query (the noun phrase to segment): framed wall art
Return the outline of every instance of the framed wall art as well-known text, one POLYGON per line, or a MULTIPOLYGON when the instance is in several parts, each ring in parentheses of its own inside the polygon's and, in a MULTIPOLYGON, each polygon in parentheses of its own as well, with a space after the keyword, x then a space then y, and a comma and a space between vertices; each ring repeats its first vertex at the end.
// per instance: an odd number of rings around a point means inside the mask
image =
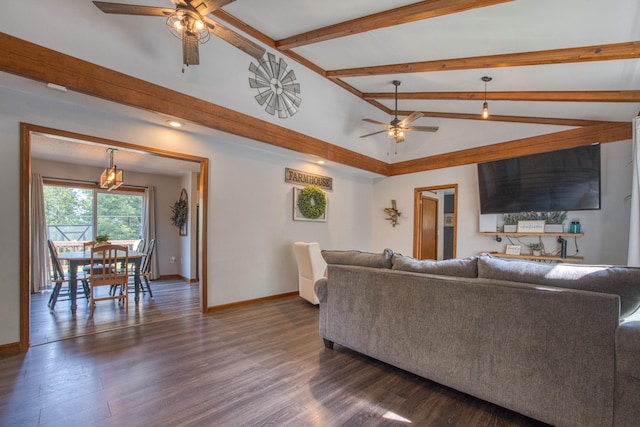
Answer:
POLYGON ((315 185, 310 185, 303 188, 293 187, 293 204, 292 208, 293 214, 293 220, 304 221, 326 222, 328 217, 328 201, 325 192, 315 185))

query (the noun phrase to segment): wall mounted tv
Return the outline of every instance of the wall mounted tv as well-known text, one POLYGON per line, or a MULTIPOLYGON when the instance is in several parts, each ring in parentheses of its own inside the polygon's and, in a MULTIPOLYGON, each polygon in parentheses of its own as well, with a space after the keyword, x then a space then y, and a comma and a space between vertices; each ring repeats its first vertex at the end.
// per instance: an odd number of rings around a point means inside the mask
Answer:
POLYGON ((477 165, 481 210, 481 214, 509 213, 535 211, 564 211, 600 209, 600 144, 595 144, 483 163, 477 165))

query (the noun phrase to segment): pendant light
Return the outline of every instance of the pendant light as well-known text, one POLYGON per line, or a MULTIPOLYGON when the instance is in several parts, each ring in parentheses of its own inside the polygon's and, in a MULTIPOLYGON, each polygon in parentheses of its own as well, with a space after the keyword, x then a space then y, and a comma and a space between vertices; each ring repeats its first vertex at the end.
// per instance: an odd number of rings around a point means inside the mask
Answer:
POLYGON ((100 179, 100 187, 109 191, 116 189, 123 184, 123 171, 118 169, 113 162, 113 156, 117 149, 110 148, 106 150, 110 159, 109 168, 105 169, 102 173, 100 179))
POLYGON ((491 81, 492 79, 493 78, 487 76, 483 76, 481 79, 485 84, 485 94, 482 113, 482 118, 486 120, 489 116, 489 112, 487 98, 487 83, 491 81))

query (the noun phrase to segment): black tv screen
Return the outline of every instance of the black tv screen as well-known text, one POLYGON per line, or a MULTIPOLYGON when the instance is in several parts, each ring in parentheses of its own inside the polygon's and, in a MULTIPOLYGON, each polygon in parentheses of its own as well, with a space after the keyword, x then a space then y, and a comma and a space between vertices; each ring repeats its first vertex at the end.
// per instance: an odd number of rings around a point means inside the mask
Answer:
POLYGON ((480 194, 481 214, 526 212, 531 211, 564 211, 600 209, 600 144, 595 144, 566 149, 477 164, 480 194))

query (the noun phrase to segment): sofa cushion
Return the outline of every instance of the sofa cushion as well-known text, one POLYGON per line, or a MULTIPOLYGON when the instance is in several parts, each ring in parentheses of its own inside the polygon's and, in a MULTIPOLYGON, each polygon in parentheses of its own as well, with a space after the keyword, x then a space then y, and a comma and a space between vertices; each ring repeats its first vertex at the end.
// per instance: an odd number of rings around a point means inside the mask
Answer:
POLYGON ((471 278, 478 278, 477 257, 472 257, 461 259, 453 259, 437 261, 433 260, 418 260, 414 258, 398 254, 394 254, 392 258, 392 269, 396 270, 443 275, 471 278))
POLYGON ((621 303, 620 317, 625 318, 640 307, 640 269, 631 267, 602 266, 594 265, 546 264, 529 261, 509 261, 492 257, 488 255, 483 255, 478 258, 478 277, 482 278, 513 281, 613 294, 619 295, 621 303))
POLYGON ((353 250, 340 251, 334 250, 322 250, 322 255, 327 264, 348 265, 379 268, 391 268, 391 259, 394 252, 390 249, 386 249, 381 253, 372 253, 353 250))

